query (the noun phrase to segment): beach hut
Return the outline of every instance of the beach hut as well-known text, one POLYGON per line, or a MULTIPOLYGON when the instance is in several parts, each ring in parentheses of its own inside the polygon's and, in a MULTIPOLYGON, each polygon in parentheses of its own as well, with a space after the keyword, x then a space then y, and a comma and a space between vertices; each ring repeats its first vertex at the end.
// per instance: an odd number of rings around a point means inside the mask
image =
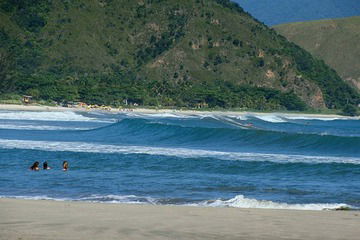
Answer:
POLYGON ((30 104, 32 99, 32 96, 24 95, 23 96, 23 103, 26 104, 30 104))
POLYGON ((197 109, 208 108, 208 104, 205 102, 201 102, 203 103, 197 103, 196 106, 197 109))

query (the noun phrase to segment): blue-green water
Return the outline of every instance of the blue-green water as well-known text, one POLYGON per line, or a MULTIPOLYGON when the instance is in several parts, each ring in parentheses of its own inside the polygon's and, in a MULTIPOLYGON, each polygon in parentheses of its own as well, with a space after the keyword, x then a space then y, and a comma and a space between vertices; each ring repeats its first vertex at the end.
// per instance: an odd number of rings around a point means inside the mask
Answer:
POLYGON ((356 209, 360 207, 360 120, 352 119, 316 119, 293 117, 278 114, 237 116, 225 115, 184 115, 180 113, 168 114, 138 114, 130 113, 116 114, 60 112, 22 112, 0 111, 0 196, 35 199, 73 200, 126 203, 161 204, 272 208, 311 209, 317 210, 338 208, 342 206, 356 209), (35 172, 28 169, 34 161, 48 162, 52 169, 35 172), (61 171, 61 164, 65 159, 69 162, 70 169, 66 172, 61 171))

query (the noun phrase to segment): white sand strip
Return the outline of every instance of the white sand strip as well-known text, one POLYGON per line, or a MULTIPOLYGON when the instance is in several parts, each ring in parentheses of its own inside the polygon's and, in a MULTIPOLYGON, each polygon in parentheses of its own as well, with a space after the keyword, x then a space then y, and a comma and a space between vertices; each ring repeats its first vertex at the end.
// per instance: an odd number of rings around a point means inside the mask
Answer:
MULTIPOLYGON (((140 108, 128 109, 124 108, 120 109, 116 108, 111 109, 111 111, 107 111, 98 109, 89 109, 80 107, 78 108, 69 108, 57 106, 30 105, 3 104, 0 104, 0 110, 19 111, 56 111, 61 112, 66 111, 79 112, 98 111, 102 111, 115 113, 119 113, 124 112, 126 113, 130 112, 142 114, 168 114, 191 115, 215 115, 230 116, 228 115, 237 116, 242 116, 249 115, 262 116, 277 115, 291 118, 308 119, 316 118, 333 119, 333 118, 340 119, 347 119, 350 117, 340 115, 330 114, 318 114, 296 113, 264 113, 256 112, 234 111, 206 111, 186 110, 164 109, 154 109, 140 108)), ((355 117, 352 119, 360 119, 359 117, 355 117)))

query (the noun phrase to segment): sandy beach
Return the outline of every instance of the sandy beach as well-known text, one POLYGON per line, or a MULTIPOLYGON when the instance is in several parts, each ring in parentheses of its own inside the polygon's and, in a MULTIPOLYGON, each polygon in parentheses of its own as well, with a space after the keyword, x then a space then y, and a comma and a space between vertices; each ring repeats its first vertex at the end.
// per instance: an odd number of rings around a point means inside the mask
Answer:
MULTIPOLYGON (((141 108, 125 109, 113 108, 104 112, 113 113, 130 112, 142 114, 170 114, 193 115, 204 115, 208 114, 225 115, 241 116, 249 114, 258 115, 269 115, 274 114, 292 117, 317 118, 335 118, 339 119, 344 118, 350 118, 346 116, 331 114, 318 114, 296 113, 264 113, 258 112, 236 111, 206 111, 186 110, 164 109, 153 109, 141 108)), ((23 111, 49 111, 60 112, 67 111, 78 112, 101 111, 105 110, 93 109, 89 109, 80 107, 76 108, 71 108, 56 106, 32 105, 1 104, 0 105, 0 110, 23 111)), ((352 117, 355 119, 359 119, 359 117, 352 117)))
POLYGON ((210 208, 175 206, 130 205, 122 204, 113 204, 78 202, 61 202, 41 200, 30 200, 0 199, 0 240, 8 240, 75 239, 202 239, 232 239, 236 240, 269 239, 277 240, 282 239, 304 239, 308 240, 317 239, 340 239, 353 240, 358 239, 360 232, 360 213, 356 211, 307 211, 285 210, 242 209, 230 208, 210 208))

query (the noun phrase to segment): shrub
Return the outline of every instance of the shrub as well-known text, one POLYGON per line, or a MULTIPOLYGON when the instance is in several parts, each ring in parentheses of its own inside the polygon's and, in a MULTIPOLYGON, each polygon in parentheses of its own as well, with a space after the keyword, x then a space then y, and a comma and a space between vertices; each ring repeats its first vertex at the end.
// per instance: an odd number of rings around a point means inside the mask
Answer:
POLYGON ((347 104, 347 106, 346 104, 342 110, 342 114, 346 116, 357 116, 358 114, 358 110, 356 106, 349 104, 347 104))

